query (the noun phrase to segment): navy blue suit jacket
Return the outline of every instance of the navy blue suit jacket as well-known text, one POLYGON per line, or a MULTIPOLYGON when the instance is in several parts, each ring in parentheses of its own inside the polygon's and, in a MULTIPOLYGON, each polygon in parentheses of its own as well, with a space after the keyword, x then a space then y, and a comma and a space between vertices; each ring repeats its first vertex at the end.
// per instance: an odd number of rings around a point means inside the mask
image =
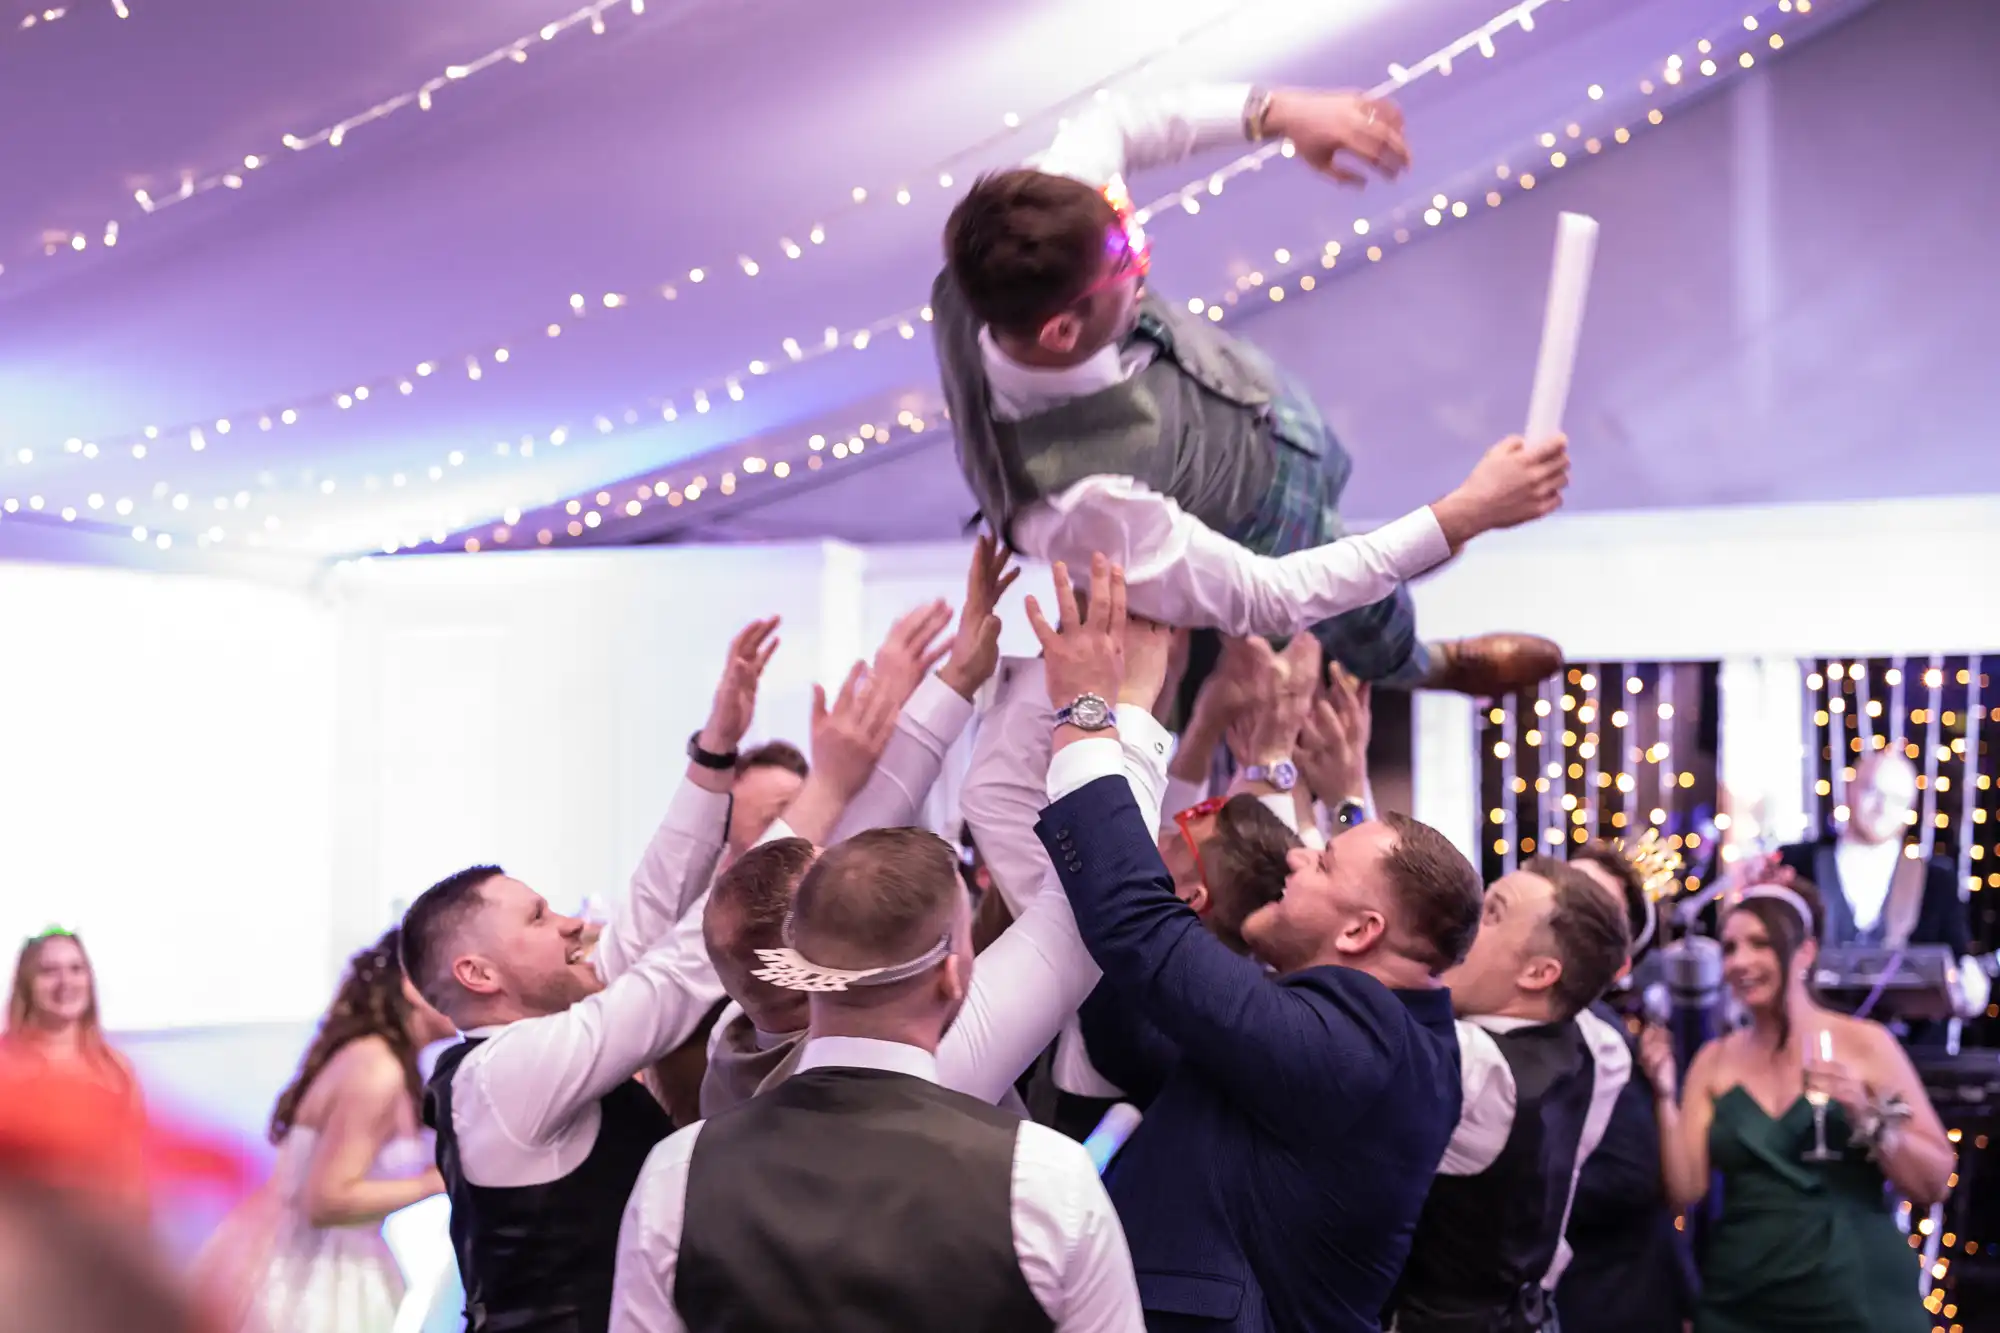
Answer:
POLYGON ((1037 827, 1073 905, 1081 936, 1118 1000, 1144 1015, 1178 1055, 1106 1181, 1127 1235, 1149 1329, 1373 1333, 1403 1266, 1428 1187, 1460 1115, 1459 1055, 1448 991, 1396 992, 1352 968, 1320 967, 1274 979, 1218 942, 1179 899, 1126 782, 1104 777, 1049 806, 1037 827))

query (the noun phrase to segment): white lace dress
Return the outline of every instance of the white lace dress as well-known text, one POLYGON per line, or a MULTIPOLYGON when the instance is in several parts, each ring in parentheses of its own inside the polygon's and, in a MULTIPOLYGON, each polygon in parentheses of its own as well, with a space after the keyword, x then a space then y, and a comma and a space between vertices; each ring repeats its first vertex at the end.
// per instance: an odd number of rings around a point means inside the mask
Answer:
MULTIPOLYGON (((307 1220, 302 1194, 317 1135, 311 1128, 295 1127, 280 1146, 270 1186, 278 1206, 260 1277, 254 1284, 244 1333, 395 1333, 406 1286, 404 1272, 378 1224, 318 1228, 307 1220)), ((432 1164, 432 1147, 428 1136, 394 1139, 382 1147, 370 1169, 370 1178, 395 1179, 418 1175, 432 1164)))

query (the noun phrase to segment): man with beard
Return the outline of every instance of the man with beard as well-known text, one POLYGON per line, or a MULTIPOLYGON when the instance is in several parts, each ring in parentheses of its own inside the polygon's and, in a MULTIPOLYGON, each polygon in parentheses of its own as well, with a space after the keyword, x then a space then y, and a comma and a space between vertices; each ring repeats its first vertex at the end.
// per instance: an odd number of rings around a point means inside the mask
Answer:
POLYGON ((634 879, 633 892, 591 951, 582 920, 555 912, 539 894, 493 865, 465 869, 425 891, 407 912, 402 928, 404 971, 428 1001, 452 1020, 465 1039, 440 1056, 428 1086, 426 1119, 437 1132, 438 1163, 452 1201, 451 1232, 466 1293, 470 1333, 602 1333, 607 1324, 618 1218, 645 1156, 672 1128, 666 1114, 634 1076, 685 1039, 713 1003, 712 973, 674 929, 683 912, 708 884, 726 839, 736 750, 751 721, 759 679, 775 645, 776 620, 755 622, 735 639, 707 721, 690 743, 687 776, 634 879))
POLYGON ((1479 925, 1481 886, 1473 867, 1434 829, 1397 815, 1343 832, 1322 851, 1292 851, 1282 898, 1249 914, 1242 933, 1255 958, 1232 954, 1175 894, 1151 829, 1122 782, 1108 772, 1075 786, 1102 748, 1066 765, 1067 751, 1114 729, 1125 599, 1122 574, 1100 556, 1093 559, 1089 622, 1079 620, 1065 567, 1055 567, 1060 633, 1029 603, 1058 720, 1050 805, 1036 829, 1071 900, 1083 941, 1120 999, 1149 1017, 1178 1057, 1106 1181, 1125 1227, 1149 1327, 1376 1333, 1430 1184, 1461 1110, 1457 1042, 1442 973, 1462 959, 1479 925))

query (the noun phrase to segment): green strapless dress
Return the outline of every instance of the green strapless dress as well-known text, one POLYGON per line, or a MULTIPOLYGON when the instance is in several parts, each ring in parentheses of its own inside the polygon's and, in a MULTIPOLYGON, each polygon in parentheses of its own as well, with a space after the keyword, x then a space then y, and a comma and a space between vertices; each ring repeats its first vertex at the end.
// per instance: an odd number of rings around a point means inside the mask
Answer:
POLYGON ((1828 1107, 1826 1136, 1829 1148, 1843 1153, 1837 1162, 1808 1162, 1801 1157, 1814 1141, 1813 1112, 1803 1096, 1774 1121, 1740 1085, 1717 1097, 1709 1139, 1710 1163, 1723 1177, 1722 1213, 1706 1247, 1695 1333, 1928 1333, 1933 1325, 1918 1297, 1919 1260, 1890 1214, 1881 1173, 1859 1147, 1849 1148, 1849 1127, 1838 1104, 1828 1107))

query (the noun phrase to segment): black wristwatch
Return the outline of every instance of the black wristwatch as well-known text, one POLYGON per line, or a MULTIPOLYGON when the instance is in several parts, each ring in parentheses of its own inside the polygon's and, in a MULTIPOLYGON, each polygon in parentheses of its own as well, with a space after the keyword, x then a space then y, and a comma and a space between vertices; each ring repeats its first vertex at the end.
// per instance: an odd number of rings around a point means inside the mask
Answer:
POLYGON ((1332 822, 1336 829, 1344 830, 1366 821, 1367 817, 1366 807, 1362 802, 1353 798, 1349 798, 1339 802, 1332 812, 1332 822))
POLYGON ((738 756, 734 750, 726 754, 718 754, 705 750, 700 744, 700 731, 690 737, 687 749, 688 759, 697 766, 714 771, 728 771, 735 767, 738 756))

